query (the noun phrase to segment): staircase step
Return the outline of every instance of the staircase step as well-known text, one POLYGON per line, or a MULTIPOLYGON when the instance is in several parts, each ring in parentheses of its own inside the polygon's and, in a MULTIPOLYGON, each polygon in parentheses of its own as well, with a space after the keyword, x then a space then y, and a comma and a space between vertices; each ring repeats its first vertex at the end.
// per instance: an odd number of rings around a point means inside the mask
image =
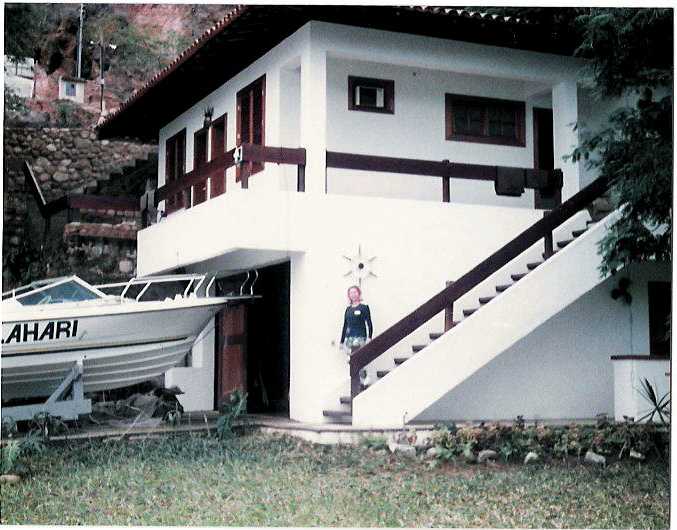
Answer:
POLYGON ((350 397, 351 396, 342 396, 338 399, 341 404, 350 405, 352 401, 350 397))
POLYGON ((508 289, 511 285, 512 284, 506 284, 502 285, 496 285, 495 290, 499 293, 503 292, 508 289))
POLYGON ((561 249, 565 247, 573 241, 573 239, 568 239, 570 240, 559 241, 557 242, 557 246, 561 249))
POLYGON ((323 410, 323 416, 332 419, 336 423, 344 423, 348 424, 352 423, 352 415, 350 412, 335 410, 323 410))
POLYGON ((426 345, 422 345, 420 344, 418 345, 412 345, 412 350, 415 354, 416 353, 422 350, 426 347, 426 345))
POLYGON ((485 297, 480 297, 479 300, 480 304, 484 305, 491 301, 491 300, 495 298, 495 296, 487 296, 485 297))
POLYGON ((587 232, 588 228, 583 228, 585 229, 574 230, 572 231, 572 235, 576 238, 580 236, 584 233, 587 232))
POLYGON ((434 341, 441 337, 444 334, 439 332, 434 332, 429 334, 430 339, 434 341))
POLYGON ((377 373, 376 371, 377 378, 381 378, 386 376, 389 372, 390 374, 390 370, 377 370, 377 373))
POLYGON ((395 365, 399 365, 402 364, 412 357, 395 357, 394 360, 395 365))
POLYGON ((527 272, 523 272, 525 273, 511 274, 511 277, 514 282, 517 282, 528 274, 527 272))
POLYGON ((471 309, 465 309, 463 310, 463 314, 466 318, 467 317, 471 315, 479 309, 480 308, 473 308, 471 309))
MULTIPOLYGON (((544 260, 545 260, 550 258, 544 253, 543 252, 542 256, 544 260)), ((552 255, 556 254, 558 251, 558 249, 554 249, 552 255)))
POLYGON ((530 270, 534 270, 535 269, 543 263, 543 261, 538 261, 540 262, 532 262, 527 264, 527 268, 530 270))

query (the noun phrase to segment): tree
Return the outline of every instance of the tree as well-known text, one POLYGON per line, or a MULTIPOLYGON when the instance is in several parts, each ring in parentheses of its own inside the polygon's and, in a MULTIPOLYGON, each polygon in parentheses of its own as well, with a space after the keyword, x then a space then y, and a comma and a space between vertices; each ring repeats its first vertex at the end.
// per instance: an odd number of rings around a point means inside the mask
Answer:
POLYGON ((671 9, 624 9, 594 8, 576 18, 576 23, 581 30, 582 40, 575 54, 589 60, 588 72, 600 97, 634 96, 634 105, 620 108, 610 116, 608 126, 583 138, 579 146, 572 154, 574 160, 584 160, 611 183, 611 195, 614 205, 622 205, 622 215, 612 226, 600 244, 602 258, 601 273, 613 272, 632 263, 652 259, 671 261, 672 211, 672 142, 673 22, 671 9))
POLYGON ((533 23, 547 24, 555 38, 566 35, 576 43, 575 55, 587 60, 583 81, 591 85, 598 98, 617 98, 628 96, 634 103, 619 108, 609 118, 608 125, 601 130, 582 132, 580 144, 570 156, 575 160, 588 164, 611 183, 611 199, 615 206, 622 206, 622 215, 612 226, 600 245, 602 264, 600 269, 603 274, 613 272, 632 263, 650 259, 671 260, 672 212, 672 153, 673 9, 603 8, 491 8, 490 12, 521 17, 533 23))
POLYGON ((43 36, 53 22, 53 18, 47 4, 37 4, 21 3, 11 4, 7 3, 5 7, 4 46, 4 54, 15 60, 27 57, 34 58, 43 36))

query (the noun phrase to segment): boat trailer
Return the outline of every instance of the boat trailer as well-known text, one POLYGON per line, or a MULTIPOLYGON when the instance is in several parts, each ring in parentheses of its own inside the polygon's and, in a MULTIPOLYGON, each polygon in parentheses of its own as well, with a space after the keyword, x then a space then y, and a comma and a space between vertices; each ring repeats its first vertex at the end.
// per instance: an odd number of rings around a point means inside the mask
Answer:
POLYGON ((83 361, 76 361, 57 388, 44 403, 6 407, 2 407, 2 416, 18 421, 31 420, 37 415, 43 413, 66 420, 77 420, 80 415, 90 414, 92 410, 91 399, 84 399, 83 370, 83 361))

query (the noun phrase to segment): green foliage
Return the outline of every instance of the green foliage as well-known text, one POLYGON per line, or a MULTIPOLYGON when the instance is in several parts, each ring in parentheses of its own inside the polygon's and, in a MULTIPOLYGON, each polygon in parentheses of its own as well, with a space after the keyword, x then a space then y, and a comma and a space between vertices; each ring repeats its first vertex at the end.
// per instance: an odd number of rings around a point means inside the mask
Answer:
POLYGON ((490 8, 491 12, 522 17, 551 28, 554 38, 570 38, 577 42, 575 54, 587 60, 582 84, 590 86, 599 98, 626 98, 630 103, 611 114, 608 123, 597 130, 584 131, 584 123, 577 124, 581 131, 581 143, 572 153, 573 160, 585 162, 610 182, 613 204, 622 207, 622 216, 611 227, 599 247, 603 259, 600 269, 601 274, 611 273, 632 263, 650 260, 671 260, 672 153, 673 10, 669 8, 490 8))
POLYGON ((42 37, 54 23, 55 4, 9 3, 5 5, 4 46, 4 54, 16 59, 27 57, 32 58, 36 56, 36 51, 39 46, 42 37))
POLYGON ((600 176, 608 179, 611 184, 613 203, 623 206, 622 215, 612 226, 600 245, 600 250, 604 259, 600 269, 603 274, 612 273, 631 263, 645 261, 650 259, 671 260, 670 244, 672 233, 671 213, 672 201, 672 95, 667 95, 656 101, 650 90, 645 89, 634 108, 622 108, 614 112, 609 119, 610 127, 584 138, 572 155, 574 160, 587 160, 587 165, 597 169, 600 176))
POLYGON ((58 127, 70 128, 81 127, 86 124, 82 121, 82 116, 80 110, 80 106, 73 102, 67 100, 57 101, 55 106, 56 110, 56 123, 58 127))
POLYGON ((670 469, 663 462, 650 462, 640 465, 610 465, 604 468, 550 463, 537 466, 499 466, 494 468, 442 465, 430 470, 425 460, 381 457, 362 447, 316 445, 291 438, 254 433, 221 441, 214 437, 177 435, 131 441, 91 440, 48 445, 46 452, 30 460, 33 479, 0 490, 2 524, 42 524, 135 526, 322 527, 600 528, 667 528, 669 519, 670 469))
POLYGON ((4 107, 6 115, 9 112, 24 113, 28 111, 24 98, 20 97, 19 95, 15 94, 13 90, 5 86, 4 91, 4 107))
POLYGON ((388 448, 388 443, 385 437, 381 436, 365 436, 360 440, 360 444, 364 447, 375 451, 378 450, 384 450, 388 448))
POLYGON ((453 430, 446 426, 435 431, 432 438, 434 444, 438 449, 437 458, 444 461, 453 460, 460 456, 471 461, 475 454, 484 449, 495 450, 505 462, 520 462, 530 451, 552 458, 580 457, 589 449, 601 454, 610 455, 620 459, 628 456, 630 450, 661 457, 665 456, 668 450, 669 441, 668 430, 652 423, 642 424, 631 422, 612 424, 605 418, 600 418, 596 425, 587 425, 573 424, 562 427, 552 427, 545 425, 526 426, 521 418, 511 426, 494 423, 482 424, 475 426, 463 426, 453 430))
POLYGON ((652 422, 656 415, 664 425, 670 422, 670 394, 669 390, 666 394, 659 398, 653 386, 645 377, 641 382, 640 394, 651 406, 651 410, 645 415, 639 418, 638 421, 642 421, 646 420, 652 422))
MULTIPOLYGON (((110 86, 106 89, 112 91, 119 97, 126 97, 133 88, 133 81, 148 78, 150 74, 166 66, 176 55, 190 44, 190 38, 175 33, 165 39, 149 31, 130 24, 122 14, 115 12, 111 4, 89 5, 85 31, 85 40, 104 44, 104 71, 116 76, 115 86, 110 86), (116 47, 114 51, 109 48, 110 43, 116 47)), ((99 63, 99 51, 98 46, 93 53, 94 60, 99 63)))
POLYGON ((246 402, 247 394, 241 392, 238 388, 230 393, 225 401, 219 409, 220 414, 217 420, 216 429, 218 437, 223 440, 232 437, 234 433, 233 428, 234 421, 240 417, 246 410, 246 402))
POLYGON ((13 474, 25 472, 27 468, 27 461, 31 458, 42 454, 46 448, 43 439, 37 432, 31 431, 23 439, 8 439, 0 448, 0 474, 13 474))

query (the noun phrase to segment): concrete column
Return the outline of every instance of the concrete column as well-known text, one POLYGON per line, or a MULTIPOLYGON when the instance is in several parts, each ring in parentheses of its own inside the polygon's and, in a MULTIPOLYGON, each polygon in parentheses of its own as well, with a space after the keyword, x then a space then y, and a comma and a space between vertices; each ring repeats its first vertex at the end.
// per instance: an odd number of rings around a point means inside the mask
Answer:
POLYGON ((580 163, 575 163, 570 160, 565 161, 563 157, 571 154, 574 148, 578 146, 579 138, 578 131, 574 128, 578 120, 578 104, 577 85, 575 80, 567 80, 554 85, 552 91, 554 146, 554 162, 555 168, 562 168, 564 176, 564 183, 562 194, 563 201, 575 194, 581 188, 580 171, 580 163))
POLYGON ((306 174, 306 193, 325 193, 326 157, 327 117, 327 50, 320 46, 316 37, 312 24, 301 57, 301 105, 300 128, 300 145, 306 148, 307 157, 306 174))

